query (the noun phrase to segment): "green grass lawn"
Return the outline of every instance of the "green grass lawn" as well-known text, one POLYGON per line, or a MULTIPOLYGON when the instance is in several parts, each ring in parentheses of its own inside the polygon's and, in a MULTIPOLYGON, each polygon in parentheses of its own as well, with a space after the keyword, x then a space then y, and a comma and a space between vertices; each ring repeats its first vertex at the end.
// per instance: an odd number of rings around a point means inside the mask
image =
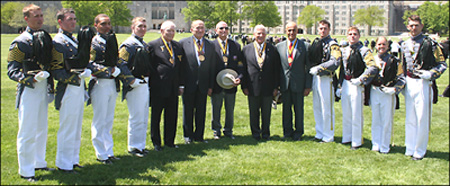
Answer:
MULTIPOLYGON (((364 147, 354 151, 347 145, 340 144, 342 136, 342 112, 340 102, 335 104, 336 121, 335 134, 335 142, 323 144, 311 141, 315 134, 312 104, 312 94, 305 98, 305 141, 284 141, 280 138, 283 136, 281 119, 282 113, 281 106, 276 110, 272 110, 271 129, 272 140, 257 142, 251 137, 247 99, 239 90, 236 100, 234 133, 236 140, 225 138, 213 141, 210 121, 211 115, 211 105, 208 97, 207 118, 205 136, 209 143, 184 144, 182 128, 182 110, 181 97, 178 115, 177 135, 175 143, 181 147, 177 149, 167 148, 160 152, 153 151, 148 128, 147 148, 151 150, 150 154, 143 158, 132 157, 127 152, 127 134, 128 112, 126 102, 122 102, 120 94, 117 98, 113 135, 115 155, 122 159, 111 165, 103 165, 97 162, 90 138, 90 129, 92 118, 92 106, 85 107, 84 121, 83 119, 80 163, 86 167, 78 170, 81 174, 73 175, 57 172, 35 172, 40 181, 35 184, 50 185, 103 185, 118 184, 122 185, 137 184, 174 184, 230 185, 267 184, 288 185, 295 184, 320 185, 329 184, 361 185, 372 184, 421 185, 426 184, 449 185, 449 99, 440 97, 438 103, 433 106, 433 115, 427 153, 423 161, 414 161, 404 155, 405 149, 404 141, 405 135, 404 128, 405 114, 404 97, 400 95, 401 107, 395 114, 393 141, 395 145, 387 155, 371 151, 371 114, 370 107, 364 107, 364 147)), ((16 83, 7 77, 7 56, 9 45, 18 34, 1 34, 1 184, 9 185, 30 184, 19 178, 16 145, 18 126, 17 111, 14 107, 15 101, 16 83)), ((47 154, 46 158, 49 167, 55 167, 56 145, 56 138, 59 125, 59 115, 52 102, 49 106, 47 154)), ((437 81, 440 95, 449 83, 449 70, 437 81)), ((148 42, 160 36, 156 33, 148 33, 143 40, 148 42)), ((118 34, 119 43, 128 38, 127 34, 118 34)), ((191 35, 186 34, 176 34, 175 41, 191 35)), ((316 36, 306 36, 312 39, 316 36)), ((222 123, 225 118, 222 113, 222 123)))

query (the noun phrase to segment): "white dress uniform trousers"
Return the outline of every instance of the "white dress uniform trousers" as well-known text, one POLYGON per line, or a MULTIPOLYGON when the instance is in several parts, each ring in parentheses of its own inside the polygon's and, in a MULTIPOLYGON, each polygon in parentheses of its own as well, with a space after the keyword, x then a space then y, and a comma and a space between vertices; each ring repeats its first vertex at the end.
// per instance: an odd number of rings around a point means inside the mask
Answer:
POLYGON ((117 95, 115 81, 114 79, 105 79, 99 78, 97 81, 91 92, 91 98, 93 110, 93 120, 91 129, 91 133, 92 141, 95 151, 96 155, 99 160, 106 160, 109 156, 113 156, 113 140, 112 133, 115 107, 117 95))
POLYGON ((372 112, 372 130, 371 128, 372 136, 372 151, 378 151, 384 153, 389 152, 390 148, 391 134, 393 123, 393 117, 395 109, 396 100, 395 99, 395 94, 391 95, 383 92, 377 87, 372 85, 370 91, 370 104, 372 112))
POLYGON ((40 168, 47 167, 47 163, 45 159, 48 125, 48 118, 47 120, 48 112, 47 89, 47 80, 42 80, 44 81, 34 83, 35 89, 25 87, 20 100, 18 115, 19 121, 19 128, 17 138, 17 148, 19 168, 19 175, 26 177, 35 176, 35 168, 40 168))
POLYGON ((431 81, 422 79, 414 79, 406 76, 406 85, 404 94, 405 98, 406 116, 405 123, 405 127, 406 137, 405 142, 406 150, 405 155, 411 156, 418 158, 422 158, 425 156, 429 137, 430 122, 431 118, 432 106, 432 102, 433 92, 431 86, 431 81))
MULTIPOLYGON (((146 143, 146 138, 148 121, 149 113, 149 89, 148 84, 144 84, 132 89, 131 91, 127 92, 126 96, 127 104, 129 112, 128 127, 128 151, 132 151, 134 149, 142 150, 145 149, 146 143)), ((148 82, 148 77, 145 77, 145 81, 148 82)))
POLYGON ((313 75, 313 83, 312 87, 313 95, 313 106, 314 116, 316 124, 315 126, 316 132, 315 138, 320 139, 325 142, 329 142, 334 141, 334 130, 335 120, 334 105, 333 107, 334 101, 334 92, 332 84, 333 80, 331 76, 323 76, 313 75))
POLYGON ((79 158, 80 146, 82 123, 83 119, 84 107, 84 97, 85 95, 84 80, 85 79, 81 78, 80 86, 69 84, 67 86, 63 97, 61 101, 60 116, 60 127, 58 131, 57 138, 57 151, 55 165, 59 168, 67 170, 72 170, 74 164, 79 164, 79 158))
POLYGON ((343 129, 342 143, 351 142, 352 147, 362 146, 363 142, 362 138, 363 126, 363 91, 364 89, 362 85, 356 86, 352 84, 349 80, 343 80, 341 98, 342 110, 343 116, 342 121, 343 125, 343 129))

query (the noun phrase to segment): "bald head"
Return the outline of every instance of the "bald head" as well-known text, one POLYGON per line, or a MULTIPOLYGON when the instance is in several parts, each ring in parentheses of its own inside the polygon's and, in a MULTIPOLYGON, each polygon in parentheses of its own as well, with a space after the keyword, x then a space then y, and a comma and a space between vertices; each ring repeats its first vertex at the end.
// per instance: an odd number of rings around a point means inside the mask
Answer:
POLYGON ((290 41, 294 41, 296 38, 298 32, 298 28, 296 23, 291 21, 287 23, 286 28, 286 32, 287 36, 290 41))

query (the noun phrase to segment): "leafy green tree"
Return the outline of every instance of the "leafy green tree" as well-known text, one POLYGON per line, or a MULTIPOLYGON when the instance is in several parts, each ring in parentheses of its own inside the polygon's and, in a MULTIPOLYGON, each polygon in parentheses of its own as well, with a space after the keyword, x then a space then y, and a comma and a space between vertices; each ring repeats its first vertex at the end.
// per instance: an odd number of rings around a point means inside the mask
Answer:
POLYGON ((237 11, 238 9, 238 2, 236 1, 215 1, 214 4, 214 11, 211 16, 214 17, 214 27, 215 29, 215 24, 220 21, 225 21, 230 27, 230 33, 232 30, 232 26, 234 22, 235 24, 240 17, 240 16, 237 11))
POLYGON ((326 14, 325 10, 321 9, 321 8, 314 5, 307 5, 302 11, 300 14, 300 15, 297 20, 299 25, 305 25, 306 29, 311 28, 314 26, 315 27, 317 22, 318 22, 324 18, 323 16, 326 14))
POLYGON ((446 3, 442 5, 440 1, 439 4, 437 4, 432 2, 426 1, 428 2, 424 2, 421 6, 420 5, 416 12, 421 18, 422 22, 427 30, 432 33, 444 33, 448 32, 449 24, 449 4, 447 1, 446 3))
POLYGON ((56 15, 58 11, 59 10, 55 7, 48 7, 48 8, 44 10, 43 15, 44 13, 44 25, 53 26, 58 26, 58 24, 57 20, 56 15))
POLYGON ((369 6, 369 7, 362 9, 358 9, 353 17, 355 18, 354 24, 367 25, 368 27, 368 34, 370 37, 371 33, 372 26, 383 26, 386 19, 384 16, 384 9, 382 9, 377 6, 369 6))
POLYGON ((424 25, 423 33, 424 32, 440 33, 441 34, 449 32, 449 25, 448 27, 449 19, 449 3, 441 4, 441 1, 437 4, 430 2, 424 2, 416 11, 406 10, 402 18, 404 20, 404 24, 408 26, 408 18, 412 15, 419 15, 424 25))
POLYGON ((1 5, 1 22, 2 24, 6 24, 12 27, 22 27, 27 25, 23 17, 22 9, 26 6, 24 3, 16 2, 8 2, 1 5))
POLYGON ((253 27, 257 25, 262 24, 267 27, 275 27, 280 25, 281 23, 281 17, 279 14, 278 9, 274 2, 272 1, 246 1, 242 4, 244 5, 243 10, 243 16, 248 20, 250 20, 250 27, 253 27))
POLYGON ((216 23, 215 24, 216 19, 212 15, 214 11, 213 5, 213 1, 187 1, 187 7, 182 9, 182 13, 184 14, 185 18, 184 18, 186 22, 188 22, 196 20, 200 20, 204 21, 206 29, 207 28, 214 28, 216 23))
POLYGON ((77 18, 77 22, 80 26, 89 25, 93 25, 95 16, 101 13, 103 13, 109 16, 111 20, 111 24, 114 26, 130 26, 132 17, 130 10, 127 6, 132 2, 128 1, 61 1, 63 8, 72 8, 76 13, 77 18))

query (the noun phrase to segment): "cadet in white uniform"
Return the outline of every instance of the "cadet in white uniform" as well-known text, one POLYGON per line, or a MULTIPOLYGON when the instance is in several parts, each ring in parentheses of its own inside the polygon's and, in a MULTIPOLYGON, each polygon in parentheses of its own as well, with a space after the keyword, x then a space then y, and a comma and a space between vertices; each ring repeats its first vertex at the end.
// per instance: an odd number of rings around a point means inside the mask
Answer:
POLYGON ((382 69, 371 82, 370 97, 370 104, 372 111, 372 151, 377 151, 381 153, 388 153, 390 149, 391 135, 393 124, 393 118, 396 102, 395 95, 399 93, 404 87, 405 81, 402 64, 395 56, 388 54, 388 44, 386 38, 381 36, 376 39, 376 48, 378 52, 377 56, 374 57, 376 64, 382 69))
POLYGON ((342 143, 346 144, 351 142, 351 149, 355 150, 359 148, 363 145, 363 139, 362 135, 363 131, 363 93, 364 89, 363 85, 368 85, 378 72, 379 69, 376 65, 371 50, 363 45, 359 40, 360 36, 359 28, 353 26, 348 29, 347 38, 349 42, 350 46, 343 48, 343 62, 340 69, 339 81, 342 88, 337 90, 337 96, 341 95, 341 99, 343 118, 343 129, 342 143))
POLYGON ((313 104, 314 116, 316 124, 315 127, 316 131, 315 140, 323 142, 330 142, 334 141, 335 116, 334 107, 334 100, 335 100, 333 84, 333 78, 335 70, 339 67, 341 60, 341 51, 338 43, 330 37, 329 33, 330 31, 330 22, 323 20, 319 22, 318 32, 319 30, 320 39, 316 38, 314 42, 318 43, 311 45, 316 47, 311 47, 309 56, 313 66, 310 70, 309 73, 313 75, 313 84, 312 88, 313 94, 313 104))
MULTIPOLYGON (((17 148, 20 177, 34 183, 37 179, 35 177, 35 170, 55 170, 51 168, 47 168, 47 163, 45 159, 46 149, 48 123, 47 118, 47 113, 49 100, 47 96, 49 90, 53 90, 53 80, 46 68, 42 68, 45 62, 36 60, 36 54, 33 53, 33 36, 37 30, 41 28, 43 23, 43 15, 40 7, 33 4, 31 4, 23 8, 24 18, 28 26, 24 32, 14 40, 10 46, 7 60, 8 62, 8 77, 18 83, 16 102, 16 108, 18 108, 18 121, 17 148)), ((45 40, 46 44, 52 43, 49 35, 49 41, 45 40)), ((51 56, 51 50, 44 54, 51 56)), ((50 63, 51 59, 46 62, 50 63)), ((49 56, 43 56, 44 58, 49 56)))
POLYGON ((410 32, 411 38, 402 43, 402 52, 404 56, 407 76, 406 79, 406 86, 404 91, 406 112, 405 127, 405 142, 406 150, 405 155, 412 156, 412 160, 421 160, 425 156, 428 140, 432 109, 432 102, 433 94, 431 86, 433 81, 440 77, 447 67, 441 49, 437 46, 437 42, 422 34, 423 25, 419 16, 413 15, 408 18, 408 23, 407 27, 410 32))

